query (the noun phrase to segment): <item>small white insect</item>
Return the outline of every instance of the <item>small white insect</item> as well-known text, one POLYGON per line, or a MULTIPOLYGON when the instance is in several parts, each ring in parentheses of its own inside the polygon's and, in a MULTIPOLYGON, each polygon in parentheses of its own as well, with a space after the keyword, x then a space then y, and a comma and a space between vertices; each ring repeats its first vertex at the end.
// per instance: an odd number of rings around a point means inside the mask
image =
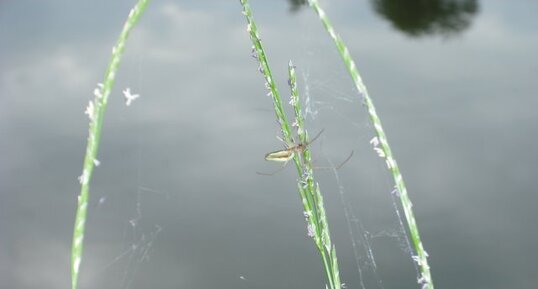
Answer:
POLYGON ((132 94, 130 90, 130 88, 126 88, 123 92, 125 99, 126 105, 129 106, 130 106, 132 102, 136 99, 140 97, 140 95, 138 94, 132 94))

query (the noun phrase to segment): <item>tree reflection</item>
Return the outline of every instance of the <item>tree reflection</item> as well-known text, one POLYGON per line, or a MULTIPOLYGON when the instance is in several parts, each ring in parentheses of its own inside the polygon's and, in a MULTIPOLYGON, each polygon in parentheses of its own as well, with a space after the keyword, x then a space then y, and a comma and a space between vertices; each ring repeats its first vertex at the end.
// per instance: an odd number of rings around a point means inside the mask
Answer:
POLYGON ((441 34, 448 35, 458 33, 469 27, 473 16, 479 11, 477 0, 371 0, 377 13, 389 20, 395 28, 412 36, 420 36, 428 34, 441 34))
POLYGON ((302 6, 304 6, 309 2, 306 0, 289 0, 291 6, 290 8, 291 12, 296 12, 302 8, 302 6))

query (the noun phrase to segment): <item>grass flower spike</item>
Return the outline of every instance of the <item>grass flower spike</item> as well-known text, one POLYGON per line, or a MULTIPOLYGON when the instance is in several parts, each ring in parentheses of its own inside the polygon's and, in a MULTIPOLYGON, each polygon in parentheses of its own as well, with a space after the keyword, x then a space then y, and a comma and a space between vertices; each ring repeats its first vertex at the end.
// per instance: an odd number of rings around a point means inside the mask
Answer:
POLYGON ((398 197, 401 203, 415 252, 413 259, 417 264, 420 269, 420 275, 417 280, 420 285, 425 289, 434 289, 433 281, 427 259, 428 255, 423 246, 418 229, 412 208, 412 204, 407 191, 403 178, 396 161, 394 158, 381 122, 374 105, 362 80, 356 65, 351 56, 348 49, 341 38, 335 31, 326 14, 319 4, 317 0, 309 0, 309 4, 317 14, 326 30, 334 42, 341 57, 354 83, 357 90, 362 97, 377 136, 371 141, 375 151, 380 157, 385 159, 387 166, 393 177, 397 194, 393 194, 398 197))
POLYGON ((90 101, 85 111, 90 120, 89 134, 82 175, 78 178, 81 185, 81 190, 79 195, 74 227, 71 258, 71 278, 72 280, 71 289, 77 289, 80 266, 82 259, 84 236, 89 196, 89 187, 94 167, 100 165, 96 157, 98 150, 105 110, 108 102, 108 98, 111 92, 122 54, 124 50, 126 41, 130 31, 136 23, 148 4, 149 0, 139 0, 138 2, 130 12, 116 45, 112 50, 112 57, 106 72, 103 84, 99 84, 94 91, 95 99, 90 101))
POLYGON ((259 70, 263 75, 266 81, 266 87, 269 91, 268 95, 272 97, 276 117, 281 127, 283 140, 288 144, 288 149, 267 155, 271 157, 286 161, 293 158, 298 174, 298 189, 303 205, 304 214, 307 224, 307 235, 313 239, 314 243, 320 254, 327 278, 327 289, 342 289, 340 280, 335 248, 331 240, 327 218, 319 185, 314 179, 310 150, 306 147, 316 138, 309 141, 307 132, 305 128, 296 81, 295 69, 291 61, 288 66, 289 82, 291 94, 290 103, 293 107, 295 115, 295 120, 291 126, 284 112, 281 98, 276 88, 262 43, 247 0, 240 0, 248 24, 247 29, 253 45, 253 56, 259 63, 259 70), (299 140, 298 144, 294 142, 292 128, 295 127, 299 140))

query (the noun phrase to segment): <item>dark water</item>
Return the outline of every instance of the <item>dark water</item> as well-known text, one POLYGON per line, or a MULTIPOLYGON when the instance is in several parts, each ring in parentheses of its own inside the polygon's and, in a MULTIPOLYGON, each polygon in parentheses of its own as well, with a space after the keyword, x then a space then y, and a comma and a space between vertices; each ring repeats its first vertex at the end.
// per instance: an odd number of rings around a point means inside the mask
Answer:
MULTIPOLYGON (((250 44, 238 1, 153 1, 130 37, 106 115, 99 158, 101 162, 91 183, 91 199, 80 288, 324 288, 322 265, 307 232, 292 167, 270 177, 255 173, 276 171, 279 165, 264 162, 264 154, 282 147, 270 102, 256 64, 250 56, 250 44), (120 91, 128 86, 142 97, 126 108, 120 91)), ((406 180, 425 247, 428 252, 436 288, 534 288, 537 281, 538 206, 537 177, 538 85, 538 2, 532 1, 357 1, 321 1, 355 59, 384 124, 394 152, 406 180)), ((0 14, 0 288, 70 288, 70 249, 78 184, 87 137, 87 118, 83 113, 97 82, 101 82, 113 45, 133 1, 1 1, 0 14)), ((330 170, 317 170, 328 213, 343 280, 351 288, 417 288, 415 270, 399 227, 391 196, 392 179, 368 142, 373 135, 372 127, 334 48, 313 11, 298 1, 252 1, 253 11, 283 96, 287 99, 286 66, 290 58, 297 64, 301 93, 309 96, 307 126, 312 135, 324 128, 323 136, 311 146, 318 167, 337 163, 354 151, 352 159, 338 173, 339 183, 330 170)))

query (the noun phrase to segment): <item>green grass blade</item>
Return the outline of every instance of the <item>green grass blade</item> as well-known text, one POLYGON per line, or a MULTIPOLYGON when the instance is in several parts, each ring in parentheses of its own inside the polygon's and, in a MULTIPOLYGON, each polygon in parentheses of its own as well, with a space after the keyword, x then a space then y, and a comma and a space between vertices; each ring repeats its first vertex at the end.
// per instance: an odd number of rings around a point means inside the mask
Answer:
POLYGON ((130 12, 116 45, 113 47, 111 60, 107 69, 102 86, 98 87, 95 92, 95 99, 91 101, 86 111, 90 118, 89 135, 83 167, 83 172, 79 179, 81 186, 81 190, 79 195, 74 227, 71 258, 71 267, 72 289, 76 289, 78 284, 79 271, 82 258, 85 226, 86 220, 89 195, 89 186, 95 165, 98 164, 97 156, 104 116, 109 96, 111 92, 124 48, 130 31, 137 22, 139 18, 146 8, 150 0, 139 0, 130 12))
POLYGON ((377 136, 374 142, 381 151, 379 155, 384 157, 388 167, 392 174, 395 185, 404 213, 416 255, 413 259, 420 268, 421 275, 418 280, 419 284, 428 289, 433 289, 434 287, 429 265, 427 259, 428 255, 424 249, 412 208, 412 204, 410 199, 402 176, 398 166, 394 158, 380 120, 374 105, 362 80, 358 70, 348 50, 340 36, 336 33, 332 25, 324 12, 319 5, 317 0, 309 0, 310 6, 314 9, 330 36, 333 40, 344 63, 358 91, 362 96, 368 111, 369 117, 375 130, 377 136))
MULTIPOLYGON (((298 184, 298 190, 303 204, 304 212, 308 228, 308 234, 313 240, 320 254, 325 270, 328 282, 328 288, 333 289, 340 289, 341 287, 337 263, 335 248, 332 244, 329 232, 328 223, 319 186, 314 180, 310 150, 307 148, 300 153, 295 153, 294 160, 299 177, 298 184)), ((308 135, 304 125, 304 118, 302 114, 299 96, 297 88, 295 70, 290 60, 288 67, 289 81, 291 93, 291 98, 290 103, 293 107, 295 115, 295 119, 294 124, 290 125, 284 111, 281 98, 276 88, 268 63, 267 58, 258 33, 257 27, 254 21, 250 7, 247 0, 240 0, 243 7, 243 13, 246 17, 248 24, 247 32, 248 30, 253 46, 253 56, 260 62, 260 69, 266 81, 266 86, 269 91, 268 95, 272 96, 276 117, 281 126, 283 138, 289 145, 295 145, 292 136, 292 127, 296 128, 300 143, 308 144, 308 135)))

